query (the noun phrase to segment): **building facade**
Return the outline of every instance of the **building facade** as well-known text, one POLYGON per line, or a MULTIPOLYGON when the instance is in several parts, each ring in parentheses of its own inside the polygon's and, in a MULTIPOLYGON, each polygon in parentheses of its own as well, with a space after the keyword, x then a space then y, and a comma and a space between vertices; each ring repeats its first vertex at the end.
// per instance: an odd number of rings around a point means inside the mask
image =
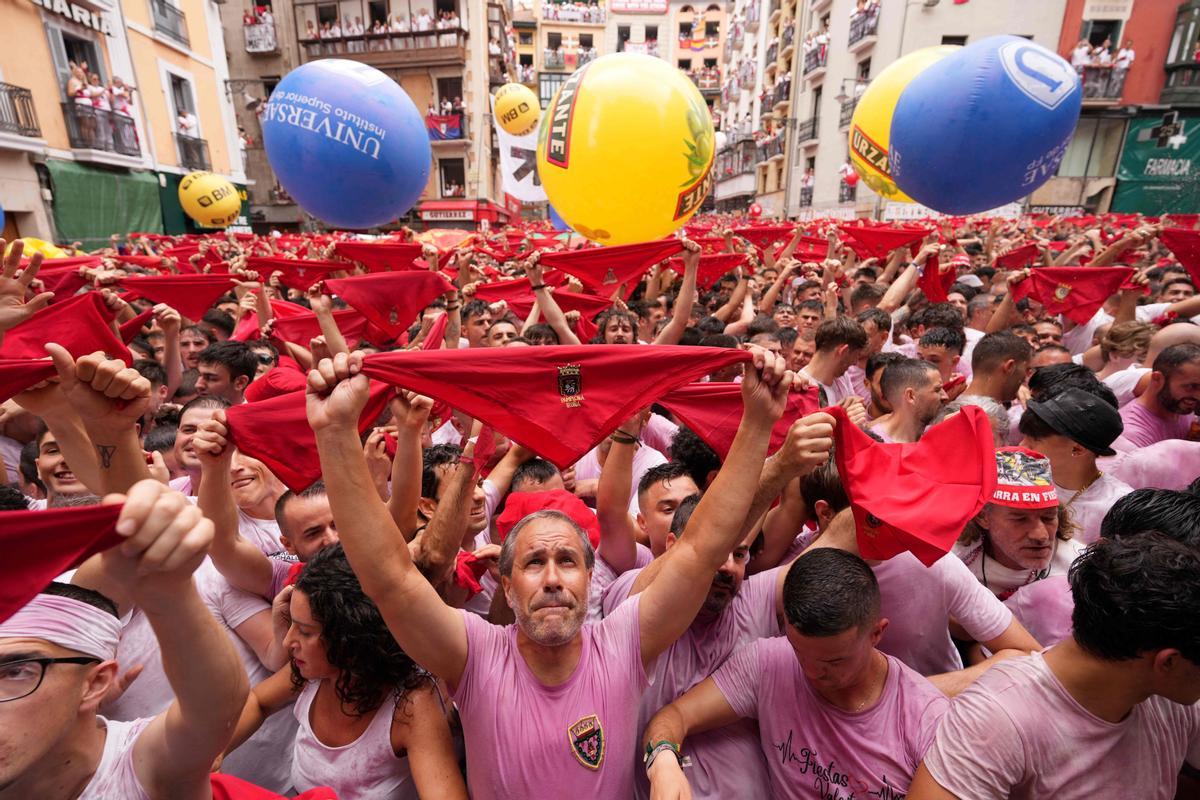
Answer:
POLYGON ((719 121, 715 165, 716 177, 714 185, 715 208, 721 212, 746 210, 753 201, 758 191, 758 142, 765 139, 771 120, 764 120, 764 92, 759 90, 766 65, 768 26, 764 23, 771 15, 771 0, 735 0, 729 16, 729 27, 723 57, 724 74, 715 117, 719 121))
POLYGON ((62 242, 80 241, 86 247, 101 247, 113 232, 141 231, 181 233, 195 229, 180 209, 176 191, 180 177, 194 170, 212 170, 243 186, 246 178, 236 159, 238 145, 234 113, 222 89, 228 74, 216 5, 205 0, 0 0, 8 40, 22 45, 0 49, 0 205, 5 209, 5 238, 25 236, 62 242))
POLYGON ((226 43, 231 53, 232 78, 229 87, 247 143, 244 152, 247 170, 255 182, 251 190, 251 220, 257 227, 312 228, 321 225, 298 208, 275 179, 263 149, 258 112, 280 78, 295 67, 324 57, 357 60, 379 69, 399 84, 424 114, 434 156, 430 179, 416 207, 395 224, 423 224, 434 227, 465 227, 506 222, 513 210, 502 192, 489 97, 492 89, 516 79, 516 45, 510 3, 497 0, 287 0, 251 9, 227 4, 221 7, 226 43))
POLYGON ((906 213, 901 204, 886 202, 861 182, 851 187, 844 180, 848 158, 848 129, 859 98, 872 78, 898 58, 919 49, 940 45, 964 45, 999 33, 1024 36, 1054 51, 1058 46, 1067 0, 1040 0, 1036 3, 1014 3, 1003 0, 972 0, 963 4, 940 1, 859 3, 854 0, 804 0, 796 20, 800 54, 794 59, 792 119, 785 152, 787 178, 782 203, 774 203, 770 183, 765 188, 772 213, 793 217, 818 216, 874 216, 889 218, 906 213))

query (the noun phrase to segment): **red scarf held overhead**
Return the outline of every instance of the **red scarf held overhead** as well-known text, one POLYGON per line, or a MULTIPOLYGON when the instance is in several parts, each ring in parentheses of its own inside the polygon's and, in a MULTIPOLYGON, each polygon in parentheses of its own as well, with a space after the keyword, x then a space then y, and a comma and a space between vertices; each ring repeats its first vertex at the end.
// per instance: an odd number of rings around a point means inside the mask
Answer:
POLYGON ((325 279, 325 287, 339 296, 393 340, 410 327, 417 315, 438 296, 454 290, 454 286, 437 273, 411 271, 407 272, 371 274, 337 279, 325 279))
POLYGON ((1108 298, 1117 292, 1124 283, 1133 277, 1135 270, 1129 267, 1042 267, 1031 270, 1029 277, 1012 287, 1013 300, 1018 301, 1026 297, 1032 297, 1040 303, 1049 314, 1060 314, 1081 325, 1087 324, 1108 298))
POLYGON ((879 444, 851 422, 841 406, 821 409, 835 417, 834 440, 836 465, 855 518, 859 550, 864 559, 885 560, 909 550, 928 567, 949 552, 967 524, 993 497, 997 480, 994 439, 986 414, 977 406, 965 406, 959 413, 928 429, 918 443, 879 444))
POLYGON ((750 242, 761 252, 779 241, 790 238, 795 233, 795 225, 788 224, 786 225, 770 225, 742 227, 733 229, 734 234, 738 235, 750 242))
POLYGON ((1194 283, 1200 284, 1200 231, 1180 228, 1164 228, 1159 237, 1164 246, 1170 249, 1180 264, 1187 272, 1194 283))
POLYGON ((320 260, 289 259, 281 257, 268 257, 254 256, 247 259, 247 268, 258 272, 263 281, 267 281, 272 274, 277 271, 281 272, 280 282, 289 287, 301 291, 307 291, 314 283, 327 278, 331 273, 349 270, 350 265, 344 262, 320 260))
MULTIPOLYGON (((289 342, 308 348, 312 339, 322 334, 316 314, 311 311, 286 317, 276 317, 272 327, 273 335, 284 342, 289 342)), ((368 335, 369 321, 361 312, 355 309, 344 309, 332 312, 333 319, 346 342, 348 347, 353 348, 368 335)))
POLYGON ((454 581, 457 585, 466 590, 466 600, 470 600, 482 591, 481 579, 488 569, 488 561, 477 558, 473 553, 460 550, 456 558, 456 564, 453 576, 454 581))
POLYGON ((363 359, 364 374, 433 397, 487 424, 563 469, 573 464, 625 420, 669 390, 721 368, 750 360, 749 352, 734 349, 679 346, 583 345, 522 348, 483 348, 437 351, 412 351, 369 354, 363 359))
POLYGON ((152 308, 144 311, 119 326, 118 331, 119 338, 127 345, 135 338, 141 334, 144 327, 154 315, 154 311, 152 308))
POLYGON ((422 255, 422 245, 413 243, 338 242, 335 246, 335 254, 343 258, 360 262, 365 265, 369 272, 408 271, 418 269, 413 262, 422 255))
MULTIPOLYGON (((475 296, 489 303, 504 301, 517 316, 523 319, 527 318, 536 302, 536 298, 531 289, 527 277, 515 280, 483 284, 477 287, 475 296)), ((612 305, 612 300, 594 295, 575 293, 557 288, 552 295, 563 312, 579 311, 581 319, 585 318, 589 320, 612 305)), ((553 285, 548 278, 547 285, 553 285)))
POLYGON ((23 358, 13 359, 0 357, 0 404, 41 382, 54 378, 57 374, 55 367, 48 357, 41 360, 35 360, 23 358))
POLYGON ((145 269, 152 269, 161 271, 166 269, 163 263, 165 259, 161 256, 127 255, 116 255, 108 257, 119 263, 125 264, 145 269))
POLYGON ((892 251, 900 247, 908 247, 914 257, 919 250, 921 242, 930 233, 932 229, 885 226, 870 226, 841 224, 839 228, 850 240, 849 245, 861 258, 874 257, 885 262, 892 251))
POLYGON ((564 252, 547 252, 541 256, 540 263, 577 277, 588 289, 597 294, 609 296, 621 285, 625 286, 624 297, 628 298, 633 292, 638 282, 652 265, 680 251, 682 246, 679 240, 669 239, 649 242, 564 252))
POLYGON ((179 312, 184 318, 194 321, 199 321, 218 299, 230 291, 234 284, 228 274, 195 274, 191 275, 142 276, 123 278, 117 284, 132 293, 131 300, 142 296, 156 303, 164 303, 179 312))
POLYGON ((0 511, 0 552, 4 553, 4 580, 0 582, 0 622, 6 620, 28 603, 57 576, 77 566, 91 556, 124 541, 114 530, 122 508, 119 504, 33 511, 0 511))
MULTIPOLYGON (((312 485, 322 474, 314 434, 307 420, 305 391, 295 391, 257 402, 230 407, 227 411, 227 426, 234 445, 242 452, 263 462, 292 491, 298 493, 312 485)), ((372 426, 385 408, 393 392, 389 385, 372 382, 368 401, 360 417, 358 428, 360 433, 372 426)))
POLYGON ((1027 243, 994 258, 994 265, 997 269, 1016 270, 1031 266, 1040 256, 1040 248, 1034 243, 1027 243))
POLYGON ((100 351, 131 364, 133 356, 114 332, 110 324, 114 318, 99 293, 89 292, 49 306, 37 312, 29 319, 6 332, 0 346, 0 357, 39 359, 47 356, 44 345, 49 342, 59 343, 75 358, 100 351))
POLYGON ((247 403, 255 403, 295 391, 302 390, 306 387, 307 378, 306 374, 294 360, 285 356, 280 356, 280 365, 269 370, 265 374, 251 382, 247 387, 244 394, 247 403))
MULTIPOLYGON (((747 259, 746 254, 718 254, 716 255, 701 255, 697 275, 697 286, 706 289, 711 287, 722 277, 737 268, 745 266, 747 259)), ((682 276, 685 270, 683 258, 673 258, 668 260, 667 266, 678 274, 682 276)))
MULTIPOLYGON (((709 382, 683 385, 662 396, 658 401, 689 428, 723 460, 727 457, 741 420, 744 409, 740 384, 732 382, 709 382)), ((768 453, 772 454, 781 447, 792 424, 799 418, 818 411, 818 387, 789 392, 786 409, 772 430, 768 453)))
POLYGON ((941 265, 937 257, 931 255, 926 261, 917 285, 924 292, 930 303, 938 303, 947 302, 949 290, 957 279, 957 270, 952 264, 941 265))
POLYGON ((432 324, 425 338, 421 344, 421 350, 437 350, 441 348, 444 343, 445 332, 448 325, 448 314, 442 312, 432 324))
MULTIPOLYGON (((258 318, 257 313, 249 313, 242 318, 230 339, 237 341, 248 341, 254 339, 261 338, 262 334, 258 324, 258 318)), ((272 299, 268 301, 272 311, 272 317, 277 320, 298 316, 302 316, 312 313, 308 308, 292 302, 272 299)), ((255 294, 260 290, 254 290, 255 294)))

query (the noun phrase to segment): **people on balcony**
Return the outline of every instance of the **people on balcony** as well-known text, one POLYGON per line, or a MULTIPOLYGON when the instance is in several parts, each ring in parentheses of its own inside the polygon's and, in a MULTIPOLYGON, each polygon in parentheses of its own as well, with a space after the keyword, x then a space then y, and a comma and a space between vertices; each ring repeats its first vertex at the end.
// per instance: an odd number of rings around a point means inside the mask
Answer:
POLYGON ((1117 53, 1115 58, 1113 64, 1115 70, 1128 70, 1132 65, 1136 56, 1132 39, 1126 39, 1124 44, 1117 53))
MULTIPOLYGON (((419 13, 414 22, 412 30, 422 32, 434 29, 434 19, 426 8, 421 8, 419 13)), ((416 38, 416 46, 421 47, 428 47, 433 45, 434 37, 430 36, 421 36, 416 38)))
POLYGON ((176 120, 176 129, 178 134, 193 138, 197 138, 198 128, 198 121, 194 113, 185 108, 178 112, 176 120))
POLYGON ((363 52, 365 49, 365 44, 362 38, 365 32, 362 22, 361 17, 355 17, 353 22, 347 23, 344 34, 350 41, 347 42, 347 50, 350 52, 363 52))
MULTIPOLYGON (((397 14, 392 17, 390 28, 393 33, 408 33, 411 29, 410 18, 397 14)), ((409 49, 412 45, 412 40, 408 37, 403 36, 395 38, 393 46, 397 49, 409 49)))

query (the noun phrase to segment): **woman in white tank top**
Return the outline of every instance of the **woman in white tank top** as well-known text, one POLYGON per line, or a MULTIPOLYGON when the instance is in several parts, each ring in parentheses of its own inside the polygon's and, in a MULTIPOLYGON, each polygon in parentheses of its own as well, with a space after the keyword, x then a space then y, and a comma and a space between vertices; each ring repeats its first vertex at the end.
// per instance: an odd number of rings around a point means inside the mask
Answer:
POLYGON ((294 789, 301 792, 321 785, 333 788, 341 800, 467 800, 467 793, 448 723, 448 711, 436 682, 407 656, 394 641, 375 604, 365 596, 339 544, 321 551, 306 563, 290 595, 290 625, 284 640, 291 656, 291 665, 253 687, 228 752, 250 737, 268 716, 291 704, 299 723, 294 746, 292 776, 294 789))

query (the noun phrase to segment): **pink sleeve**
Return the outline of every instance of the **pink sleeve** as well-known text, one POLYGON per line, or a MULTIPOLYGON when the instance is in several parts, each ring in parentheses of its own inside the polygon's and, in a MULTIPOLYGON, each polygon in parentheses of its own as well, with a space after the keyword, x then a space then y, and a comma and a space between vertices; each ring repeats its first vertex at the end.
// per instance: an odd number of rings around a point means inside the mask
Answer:
POLYGON ((464 621, 468 645, 467 659, 458 685, 452 688, 452 697, 455 702, 465 706, 477 698, 487 702, 494 701, 487 677, 489 669, 498 671, 504 659, 503 651, 505 647, 506 628, 492 624, 481 617, 464 609, 459 609, 464 621), (475 676, 474 672, 480 672, 480 676, 475 676))
POLYGON ((1008 798, 1013 787, 1022 782, 1027 771, 1026 755, 1020 735, 1012 721, 991 695, 977 688, 968 690, 956 697, 942 718, 932 745, 926 753, 923 762, 936 782, 944 789, 959 797, 980 800, 1008 798))
POLYGON ((642 659, 640 632, 640 601, 643 596, 640 592, 622 603, 600 623, 591 626, 597 652, 614 659, 611 663, 620 665, 631 674, 637 677, 639 686, 644 689, 653 683, 653 675, 647 673, 642 659))
POLYGON ((945 571, 948 610, 952 618, 956 620, 976 642, 986 642, 1002 634, 1012 622, 1013 614, 993 593, 977 580, 962 560, 951 555, 943 558, 939 566, 945 571))
POLYGON ((670 446, 679 426, 659 414, 651 414, 649 419, 642 432, 641 438, 643 443, 665 454, 669 452, 670 446))
POLYGON ((732 709, 741 717, 758 718, 758 697, 755 689, 762 679, 759 656, 760 649, 767 640, 761 639, 737 649, 712 676, 716 685, 732 709))

